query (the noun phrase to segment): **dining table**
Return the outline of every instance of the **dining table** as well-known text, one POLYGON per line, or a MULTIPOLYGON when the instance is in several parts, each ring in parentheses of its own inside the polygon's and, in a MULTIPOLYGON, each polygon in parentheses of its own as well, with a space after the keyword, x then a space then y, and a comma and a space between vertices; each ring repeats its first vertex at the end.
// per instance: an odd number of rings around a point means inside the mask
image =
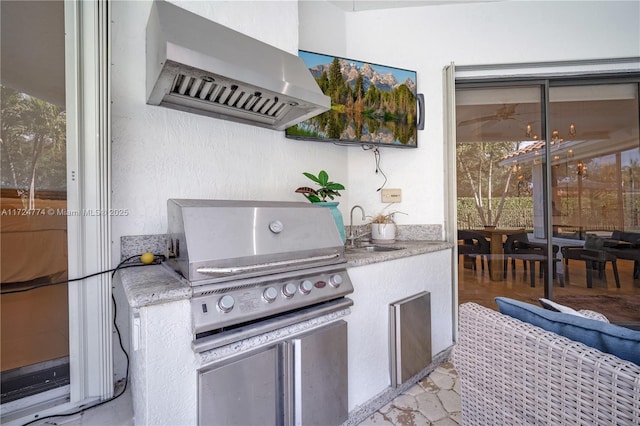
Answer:
POLYGON ((486 238, 490 240, 490 254, 488 262, 490 262, 489 274, 492 281, 504 281, 504 242, 509 235, 526 232, 522 227, 517 229, 509 228, 485 227, 477 231, 486 238))

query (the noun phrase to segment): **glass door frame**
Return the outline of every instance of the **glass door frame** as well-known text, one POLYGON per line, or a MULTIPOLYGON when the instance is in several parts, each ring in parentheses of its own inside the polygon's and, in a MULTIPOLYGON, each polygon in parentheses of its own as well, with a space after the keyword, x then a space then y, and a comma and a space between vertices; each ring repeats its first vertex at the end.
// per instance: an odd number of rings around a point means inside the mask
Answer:
MULTIPOLYGON (((68 171, 67 182, 68 208, 76 212, 99 211, 108 212, 111 206, 110 151, 111 132, 110 127, 111 102, 110 97, 110 6, 107 0, 92 2, 65 2, 65 27, 69 29, 66 42, 66 68, 67 110, 71 118, 68 124, 68 171)), ((111 274, 101 275, 69 284, 71 385, 70 404, 75 406, 109 398, 113 395, 113 338, 112 327, 111 274)), ((69 277, 80 277, 111 268, 111 218, 107 215, 80 214, 68 216, 69 277)))

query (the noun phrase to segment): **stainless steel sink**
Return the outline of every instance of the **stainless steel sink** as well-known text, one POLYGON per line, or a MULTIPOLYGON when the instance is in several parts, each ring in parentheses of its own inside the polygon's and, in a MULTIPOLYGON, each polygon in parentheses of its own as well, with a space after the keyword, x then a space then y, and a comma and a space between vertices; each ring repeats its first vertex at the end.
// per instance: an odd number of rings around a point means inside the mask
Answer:
POLYGON ((404 248, 402 247, 383 246, 379 245, 362 245, 364 246, 347 247, 346 250, 348 252, 353 252, 357 253, 360 252, 385 252, 401 250, 404 248))

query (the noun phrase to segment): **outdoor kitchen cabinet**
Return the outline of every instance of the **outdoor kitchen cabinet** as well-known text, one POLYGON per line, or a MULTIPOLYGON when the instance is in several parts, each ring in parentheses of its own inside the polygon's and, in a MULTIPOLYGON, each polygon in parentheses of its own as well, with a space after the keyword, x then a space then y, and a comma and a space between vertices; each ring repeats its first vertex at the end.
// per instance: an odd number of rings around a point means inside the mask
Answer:
POLYGON ((282 341, 206 367, 198 371, 198 425, 267 425, 320 425, 325 426, 342 424, 348 418, 347 322, 340 320, 282 341))
POLYGON ((199 392, 198 417, 200 425, 209 425, 222 424, 226 425, 239 424, 253 425, 264 424, 282 424, 276 420, 283 417, 283 409, 277 396, 282 392, 282 386, 280 378, 282 374, 280 360, 285 343, 261 349, 256 353, 251 353, 214 366, 210 369, 199 373, 199 392))
MULTIPOLYGON (((354 293, 349 296, 353 301, 351 313, 345 318, 349 325, 349 411, 354 413, 362 407, 375 404, 381 394, 394 391, 390 367, 399 365, 391 358, 392 349, 396 348, 390 338, 390 322, 389 305, 427 291, 430 299, 430 313, 425 309, 418 309, 419 317, 425 318, 420 322, 430 330, 430 338, 425 338, 431 345, 429 349, 419 349, 432 359, 452 345, 453 318, 451 312, 452 300, 450 263, 452 254, 449 248, 426 253, 348 268, 349 275, 354 285, 354 293)), ((404 332, 412 333, 412 327, 402 320, 404 332)))

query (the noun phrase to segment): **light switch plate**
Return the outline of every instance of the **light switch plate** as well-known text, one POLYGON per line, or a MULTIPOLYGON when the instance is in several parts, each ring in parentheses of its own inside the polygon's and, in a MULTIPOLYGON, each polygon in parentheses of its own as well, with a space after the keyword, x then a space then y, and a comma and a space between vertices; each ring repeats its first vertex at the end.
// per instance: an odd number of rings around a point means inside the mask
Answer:
POLYGON ((401 202, 402 197, 401 194, 401 189, 382 189, 381 194, 381 196, 382 202, 387 203, 397 203, 401 202))

